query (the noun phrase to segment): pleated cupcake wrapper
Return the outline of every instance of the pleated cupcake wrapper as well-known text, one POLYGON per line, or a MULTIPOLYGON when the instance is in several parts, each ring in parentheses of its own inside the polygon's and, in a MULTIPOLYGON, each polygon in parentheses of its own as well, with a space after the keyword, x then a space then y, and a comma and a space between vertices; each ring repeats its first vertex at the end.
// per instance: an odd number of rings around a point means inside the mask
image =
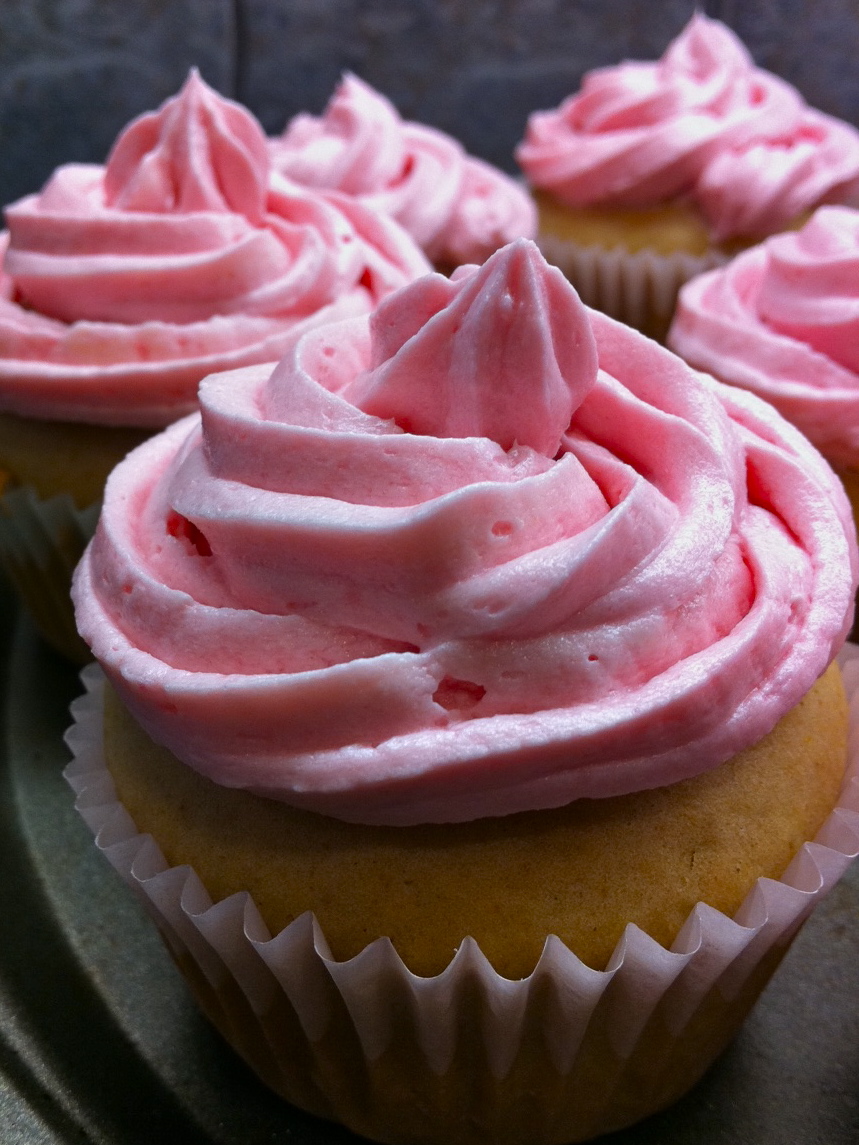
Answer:
POLYGON ((103 676, 94 664, 82 673, 88 693, 73 704, 74 724, 66 736, 75 757, 65 773, 98 846, 143 902, 210 1018, 266 1082, 297 1105, 386 1142, 559 1142, 581 1140, 628 1124, 676 1099, 693 1084, 729 1040, 805 919, 859 852, 859 649, 848 645, 840 657, 852 715, 848 771, 841 798, 814 841, 804 844, 781 880, 759 879, 733 919, 701 902, 693 909, 670 951, 630 924, 604 972, 588 968, 556 937, 548 937, 536 970, 526 980, 510 981, 496 974, 474 940, 467 937, 443 974, 421 979, 408 971, 387 939, 378 939, 350 961, 334 961, 317 920, 307 913, 271 938, 249 894, 239 894, 213 905, 197 874, 188 867, 170 868, 151 836, 141 835, 115 795, 102 750, 103 676))
POLYGON ((606 249, 595 246, 584 247, 550 234, 539 234, 537 242, 547 261, 560 268, 576 289, 583 302, 664 343, 673 316, 680 287, 693 277, 726 262, 728 257, 716 250, 698 257, 680 251, 669 255, 649 250, 629 252, 619 248, 606 249))
POLYGON ((86 663, 91 657, 76 628, 70 593, 72 574, 96 526, 100 502, 79 510, 71 497, 65 493, 43 500, 30 485, 3 492, 0 498, 0 565, 26 607, 43 637, 59 652, 78 664, 86 663))

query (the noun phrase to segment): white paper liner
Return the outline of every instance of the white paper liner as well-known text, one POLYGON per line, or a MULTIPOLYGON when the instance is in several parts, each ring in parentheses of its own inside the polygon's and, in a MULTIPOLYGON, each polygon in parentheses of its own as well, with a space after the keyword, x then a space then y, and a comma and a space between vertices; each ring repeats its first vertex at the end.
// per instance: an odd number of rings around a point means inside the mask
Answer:
POLYGON ((604 972, 588 968, 556 937, 548 937, 538 965, 528 978, 513 982, 497 975, 472 939, 466 939, 444 973, 420 979, 406 969, 388 940, 379 939, 350 961, 334 962, 317 921, 308 913, 271 938, 249 894, 238 894, 214 905, 192 868, 170 868, 151 836, 140 835, 116 797, 102 751, 103 675, 94 664, 81 673, 88 692, 72 705, 75 722, 65 737, 75 756, 64 774, 78 796, 76 806, 107 858, 144 903, 210 1018, 268 1084, 295 1103, 382 1141, 565 1143, 622 1127, 672 1102, 694 1083, 731 1037, 805 919, 859 852, 859 648, 848 644, 839 658, 850 705, 849 763, 840 800, 813 842, 805 843, 780 880, 759 879, 733 919, 699 902, 669 951, 630 923, 604 972))
POLYGON ((100 502, 79 510, 70 495, 65 492, 43 500, 31 486, 22 486, 3 493, 0 499, 0 565, 28 610, 41 634, 58 651, 79 665, 88 662, 92 656, 77 631, 70 594, 72 575, 87 543, 94 533, 100 508, 100 502))
POLYGON ((718 251, 696 256, 681 252, 661 254, 651 250, 629 252, 619 248, 607 249, 596 246, 581 246, 552 234, 541 233, 536 240, 547 261, 560 268, 576 289, 585 304, 625 323, 660 341, 664 341, 673 316, 680 287, 693 277, 728 261, 728 256, 718 251))

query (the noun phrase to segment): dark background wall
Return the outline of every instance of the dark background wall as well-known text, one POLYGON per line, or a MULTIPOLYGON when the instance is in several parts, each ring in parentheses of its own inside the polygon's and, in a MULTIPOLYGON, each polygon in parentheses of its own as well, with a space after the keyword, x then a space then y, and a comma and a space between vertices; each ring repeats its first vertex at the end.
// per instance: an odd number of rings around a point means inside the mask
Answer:
MULTIPOLYGON (((38 188, 61 161, 102 161, 118 131, 132 116, 156 106, 178 89, 192 63, 218 91, 245 102, 273 133, 297 110, 321 111, 343 69, 351 69, 393 99, 403 114, 453 132, 472 151, 510 170, 512 148, 521 136, 529 110, 553 106, 576 87, 585 69, 626 58, 655 59, 693 13, 696 0, 0 0, 0 204, 38 188)), ((811 104, 859 124, 859 0, 704 0, 696 6, 734 26, 758 62, 796 84, 811 104)))

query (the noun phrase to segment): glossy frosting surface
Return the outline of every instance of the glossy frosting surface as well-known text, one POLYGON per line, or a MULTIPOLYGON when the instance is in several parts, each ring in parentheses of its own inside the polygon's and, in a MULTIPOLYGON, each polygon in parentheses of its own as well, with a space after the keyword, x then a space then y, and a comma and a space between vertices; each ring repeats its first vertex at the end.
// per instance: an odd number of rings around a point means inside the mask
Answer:
POLYGON ((346 73, 321 117, 299 114, 290 121, 282 135, 269 141, 273 164, 282 174, 304 185, 339 190, 396 219, 439 266, 482 261, 495 250, 518 237, 533 237, 536 232, 536 212, 526 191, 500 170, 467 153, 456 139, 436 129, 402 119, 390 101, 354 75, 346 73))
POLYGON ((520 240, 450 280, 432 274, 390 296, 370 319, 353 319, 308 331, 281 362, 208 378, 201 389, 201 411, 145 443, 113 472, 96 536, 79 569, 74 590, 79 627, 125 702, 151 735, 210 778, 347 819, 385 824, 462 820, 664 785, 711 768, 764 735, 809 688, 842 644, 852 613, 857 564, 852 519, 838 481, 806 440, 761 401, 707 379, 655 343, 584 306, 559 271, 548 266, 532 242, 520 240))
POLYGON ((105 166, 76 164, 59 168, 39 194, 28 196, 8 208, 4 266, 0 276, 0 408, 26 416, 158 427, 195 408, 198 382, 210 371, 279 358, 295 331, 312 320, 367 312, 383 295, 429 269, 422 255, 401 230, 342 197, 302 189, 271 173, 265 133, 247 110, 217 94, 193 71, 179 95, 134 121, 120 134, 105 166))
POLYGON ((859 133, 852 126, 810 108, 796 89, 771 73, 756 67, 744 45, 726 25, 697 13, 656 63, 627 62, 586 73, 579 91, 554 110, 533 113, 516 156, 530 182, 570 206, 606 205, 647 206, 686 195, 698 205, 716 242, 739 236, 750 238, 774 233, 823 201, 855 202, 859 175, 859 133))
POLYGON ((726 382, 749 389, 768 400, 805 433, 832 462, 854 468, 859 462, 859 212, 846 207, 820 207, 800 231, 773 237, 725 266, 691 281, 682 290, 670 336, 672 347, 687 360, 726 382))

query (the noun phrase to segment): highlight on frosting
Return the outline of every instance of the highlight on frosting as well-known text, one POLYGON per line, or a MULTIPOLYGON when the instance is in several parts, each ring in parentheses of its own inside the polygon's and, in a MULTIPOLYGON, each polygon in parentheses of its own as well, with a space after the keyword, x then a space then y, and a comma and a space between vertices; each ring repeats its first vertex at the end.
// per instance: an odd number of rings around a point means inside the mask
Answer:
POLYGON ((859 212, 846 207, 820 207, 800 230, 771 238, 721 268, 693 279, 682 289, 669 338, 671 346, 692 364, 727 382, 750 390, 772 403, 787 419, 797 425, 832 463, 854 466, 859 447, 859 212))
POLYGON ((345 74, 321 116, 298 114, 288 123, 282 135, 269 140, 274 168, 302 185, 339 190, 396 219, 439 267, 482 261, 495 250, 518 237, 532 238, 536 232, 536 214, 529 196, 518 183, 488 163, 467 154, 458 141, 444 132, 415 122, 403 120, 391 102, 354 74, 345 74))
POLYGON ((859 133, 850 125, 809 107, 794 87, 758 66, 730 28, 697 12, 657 62, 630 61, 586 73, 579 91, 554 110, 534 113, 515 155, 530 182, 568 205, 650 206, 675 197, 689 197, 700 209, 715 242, 737 237, 753 238, 775 233, 824 201, 859 202, 859 133))
POLYGON ((373 315, 307 331, 275 368, 260 365, 207 378, 201 389, 201 410, 130 453, 109 479, 99 530, 77 572, 74 592, 79 628, 126 704, 152 736, 210 779, 352 821, 399 824, 493 816, 667 784, 711 768, 763 736, 805 693, 841 646, 851 618, 857 566, 852 518, 839 483, 812 445, 765 403, 706 378, 654 342, 582 305, 570 284, 522 239, 452 278, 429 274, 390 296, 373 315))
POLYGON ((430 269, 423 255, 400 228, 344 197, 299 187, 272 173, 265 133, 249 111, 217 94, 193 70, 179 94, 125 127, 104 166, 72 164, 58 168, 41 192, 7 207, 4 266, 0 276, 0 409, 32 417, 160 427, 196 407, 197 384, 208 372, 279 358, 291 337, 309 322, 368 312, 384 295, 430 269))

